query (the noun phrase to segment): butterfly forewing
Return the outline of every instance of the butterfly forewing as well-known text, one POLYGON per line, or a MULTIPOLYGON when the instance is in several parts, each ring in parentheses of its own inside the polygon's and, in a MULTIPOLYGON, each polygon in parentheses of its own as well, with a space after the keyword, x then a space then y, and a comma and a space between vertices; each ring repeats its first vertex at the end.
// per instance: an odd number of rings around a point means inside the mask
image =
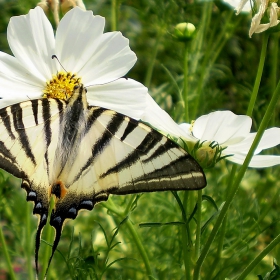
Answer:
POLYGON ((34 201, 34 213, 41 215, 36 237, 36 266, 38 270, 37 262, 41 231, 46 222, 46 218, 48 214, 49 200, 52 194, 56 196, 55 208, 52 212, 50 222, 55 228, 57 233, 53 248, 52 256, 59 240, 65 219, 69 218, 74 219, 80 209, 92 209, 96 202, 107 199, 110 194, 124 194, 168 190, 181 190, 200 189, 206 186, 205 176, 201 168, 191 156, 176 144, 155 130, 143 124, 128 117, 108 109, 87 105, 86 98, 86 92, 82 86, 75 90, 69 101, 64 101, 53 99, 44 99, 32 100, 10 106, 0 110, 0 167, 23 180, 22 186, 26 189, 28 199, 34 201))

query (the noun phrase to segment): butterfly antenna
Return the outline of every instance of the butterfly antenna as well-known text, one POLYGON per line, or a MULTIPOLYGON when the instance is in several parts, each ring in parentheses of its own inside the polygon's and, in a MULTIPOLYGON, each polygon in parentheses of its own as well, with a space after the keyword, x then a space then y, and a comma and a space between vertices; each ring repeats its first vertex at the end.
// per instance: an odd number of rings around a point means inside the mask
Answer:
POLYGON ((56 59, 65 72, 68 73, 68 72, 63 66, 56 55, 52 55, 52 59, 56 59))

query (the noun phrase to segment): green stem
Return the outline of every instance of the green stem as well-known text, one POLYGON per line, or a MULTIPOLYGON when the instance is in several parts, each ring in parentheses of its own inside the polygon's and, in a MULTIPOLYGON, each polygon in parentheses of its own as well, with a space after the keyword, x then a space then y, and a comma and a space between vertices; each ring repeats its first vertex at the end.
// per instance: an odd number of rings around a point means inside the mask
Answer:
POLYGON ((272 249, 280 243, 280 233, 262 252, 247 266, 244 270, 236 279, 237 280, 241 280, 246 278, 246 277, 255 267, 272 249))
MULTIPOLYGON (((132 236, 144 263, 146 270, 147 275, 152 279, 154 279, 147 252, 146 251, 143 245, 139 235, 135 228, 135 227, 130 220, 131 219, 127 219, 126 224, 132 236)), ((102 203, 102 205, 113 213, 115 213, 122 220, 126 217, 128 213, 125 213, 126 211, 119 210, 115 205, 112 199, 109 199, 106 203, 102 203)), ((129 202, 131 206, 134 199, 133 195, 129 202)), ((128 207, 125 208, 128 209, 128 207)))
MULTIPOLYGON (((279 188, 276 194, 275 194, 270 202, 267 206, 266 208, 261 211, 262 213, 258 220, 248 229, 248 235, 251 235, 252 231, 253 233, 255 229, 257 227, 259 227, 260 223, 263 219, 267 217, 267 213, 268 214, 278 198, 279 198, 280 189, 279 188)), ((224 251, 224 255, 228 255, 229 253, 234 251, 239 245, 243 243, 248 244, 246 243, 248 242, 244 241, 246 237, 244 236, 235 242, 228 248, 225 250, 224 251)))
POLYGON ((260 84, 263 71, 266 54, 267 46, 269 35, 267 32, 265 32, 261 35, 263 36, 261 54, 256 77, 252 93, 246 114, 251 117, 253 112, 253 110, 257 96, 259 89, 260 84))
POLYGON ((187 280, 191 279, 191 275, 192 265, 191 267, 192 244, 188 219, 188 215, 189 211, 188 210, 189 206, 188 203, 190 200, 190 192, 186 191, 184 193, 183 206, 185 210, 186 217, 184 217, 184 213, 182 211, 182 218, 185 223, 182 227, 182 238, 183 254, 185 270, 185 276, 186 280, 187 280))
POLYGON ((118 0, 111 0, 111 31, 115 31, 117 30, 117 26, 118 10, 118 0))
POLYGON ((236 177, 231 189, 229 190, 229 194, 227 199, 219 215, 212 231, 206 243, 196 264, 194 272, 194 280, 198 280, 199 278, 201 267, 209 251, 211 245, 222 223, 224 218, 235 195, 238 189, 240 183, 245 173, 254 154, 255 149, 256 149, 267 126, 275 108, 280 95, 280 83, 279 81, 277 87, 272 97, 267 109, 255 138, 243 164, 240 169, 236 177))
POLYGON ((163 33, 162 27, 159 31, 158 29, 155 45, 152 49, 152 53, 151 58, 149 61, 149 62, 145 78, 144 83, 144 85, 148 88, 150 87, 153 71, 157 55, 159 46, 160 44, 163 33))
POLYGON ((184 52, 184 58, 183 65, 184 77, 183 94, 185 109, 185 120, 188 124, 189 120, 189 111, 188 88, 188 78, 189 80, 188 73, 188 65, 189 51, 188 46, 189 48, 188 42, 185 43, 184 52))
POLYGON ((231 20, 233 13, 231 10, 229 14, 226 18, 227 19, 225 23, 224 24, 223 29, 218 33, 218 37, 217 37, 215 32, 212 32, 211 36, 212 34, 213 41, 210 40, 209 45, 212 45, 212 48, 206 52, 206 54, 202 62, 201 67, 200 75, 197 88, 196 91, 196 97, 194 103, 192 115, 192 119, 195 119, 196 117, 200 102, 203 88, 205 83, 208 79, 209 74, 210 70, 218 57, 220 54, 225 44, 230 37, 229 35, 225 36, 228 32, 229 26, 231 26, 231 20))
POLYGON ((146 269, 147 274, 149 278, 154 279, 148 256, 146 251, 143 245, 139 235, 135 228, 135 227, 130 220, 131 219, 127 219, 126 224, 131 234, 138 249, 139 253, 140 253, 146 269))
POLYGON ((32 204, 28 203, 27 204, 26 211, 27 209, 26 216, 26 245, 27 261, 28 279, 33 280, 34 278, 34 270, 32 266, 32 262, 31 258, 32 254, 31 252, 32 250, 31 241, 30 243, 31 237, 31 218, 32 208, 32 204))
MULTIPOLYGON (((43 257, 42 268, 42 272, 44 273, 41 273, 42 277, 41 279, 43 280, 48 266, 49 260, 49 258, 51 254, 51 246, 47 245, 52 242, 51 241, 53 236, 53 230, 49 223, 50 217, 52 215, 49 215, 47 225, 46 223, 45 230, 46 233, 45 238, 46 238, 45 240, 47 244, 46 244, 43 257)), ((49 211, 51 214, 53 207, 54 209, 55 202, 53 197, 51 197, 50 202, 49 211)), ((49 275, 50 273, 50 268, 48 273, 49 275)))
POLYGON ((201 240, 201 216, 202 210, 201 212, 202 202, 202 190, 198 190, 197 207, 196 220, 197 224, 196 229, 196 236, 195 247, 195 251, 194 260, 197 261, 198 257, 199 259, 201 240))
POLYGON ((16 278, 13 269, 9 254, 8 249, 6 245, 5 239, 4 236, 1 225, 0 228, 0 244, 2 244, 2 251, 4 254, 7 266, 7 268, 9 275, 10 279, 15 280, 16 278))
MULTIPOLYGON (((278 67, 279 43, 279 36, 278 32, 274 33, 273 33, 270 38, 270 43, 272 46, 272 50, 269 52, 270 56, 271 71, 270 78, 271 88, 271 92, 273 92, 275 90, 277 81, 278 71, 278 67)), ((278 120, 279 110, 279 105, 275 111, 274 117, 272 121, 272 126, 275 126, 276 120, 278 120)))
POLYGON ((225 233, 226 233, 227 219, 227 215, 226 215, 222 223, 221 230, 219 237, 218 247, 217 251, 216 256, 211 266, 210 274, 208 275, 209 279, 212 279, 212 275, 214 274, 215 270, 218 266, 221 260, 221 256, 223 249, 225 233))

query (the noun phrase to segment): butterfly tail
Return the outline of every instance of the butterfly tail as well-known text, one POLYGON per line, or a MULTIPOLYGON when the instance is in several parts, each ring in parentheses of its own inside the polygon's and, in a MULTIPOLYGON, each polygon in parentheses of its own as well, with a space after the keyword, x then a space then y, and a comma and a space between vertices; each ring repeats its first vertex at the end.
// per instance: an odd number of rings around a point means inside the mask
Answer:
POLYGON ((41 241, 41 234, 43 229, 46 224, 47 220, 47 214, 41 214, 40 217, 37 229, 35 240, 35 262, 36 272, 36 276, 37 278, 39 274, 38 259, 39 250, 41 241))

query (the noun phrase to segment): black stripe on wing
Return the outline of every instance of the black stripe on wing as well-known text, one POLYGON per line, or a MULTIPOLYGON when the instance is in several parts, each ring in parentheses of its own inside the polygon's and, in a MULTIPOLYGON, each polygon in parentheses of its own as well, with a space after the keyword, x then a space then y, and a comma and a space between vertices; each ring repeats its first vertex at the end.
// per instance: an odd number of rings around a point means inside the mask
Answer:
POLYGON ((26 156, 31 160, 34 165, 35 166, 36 166, 36 162, 35 157, 32 151, 30 144, 29 139, 25 131, 25 127, 23 122, 22 113, 23 113, 20 104, 16 104, 11 106, 13 117, 13 121, 14 127, 18 134, 20 141, 21 146, 25 152, 26 156))
POLYGON ((7 112, 7 108, 2 108, 4 109, 0 110, 0 116, 3 123, 8 133, 10 138, 13 140, 15 139, 15 136, 12 131, 11 126, 11 119, 7 112))
POLYGON ((101 175, 100 178, 104 178, 109 175, 115 173, 120 172, 124 169, 128 168, 141 158, 140 157, 140 156, 148 154, 161 140, 163 136, 163 135, 159 134, 154 132, 156 131, 152 131, 147 134, 143 140, 136 148, 133 152, 128 155, 121 161, 101 175))
MULTIPOLYGON (((120 114, 114 114, 116 115, 112 115, 112 117, 103 133, 99 138, 94 144, 92 148, 92 154, 91 156, 83 166, 75 177, 72 183, 70 184, 72 184, 79 179, 83 172, 89 168, 94 162, 97 156, 101 154, 106 147, 110 142, 110 141, 114 136, 115 132, 116 133, 123 122, 125 116, 120 114)), ((88 118, 91 119, 93 126, 93 122, 98 119, 97 118, 91 117, 88 118)), ((98 107, 97 106, 97 111, 99 111, 97 115, 101 114, 98 107)), ((86 126, 86 130, 88 133, 89 129, 89 126, 86 126)), ((104 112, 106 109, 99 108, 104 112)), ((93 115, 94 113, 96 111, 93 111, 93 115)))

